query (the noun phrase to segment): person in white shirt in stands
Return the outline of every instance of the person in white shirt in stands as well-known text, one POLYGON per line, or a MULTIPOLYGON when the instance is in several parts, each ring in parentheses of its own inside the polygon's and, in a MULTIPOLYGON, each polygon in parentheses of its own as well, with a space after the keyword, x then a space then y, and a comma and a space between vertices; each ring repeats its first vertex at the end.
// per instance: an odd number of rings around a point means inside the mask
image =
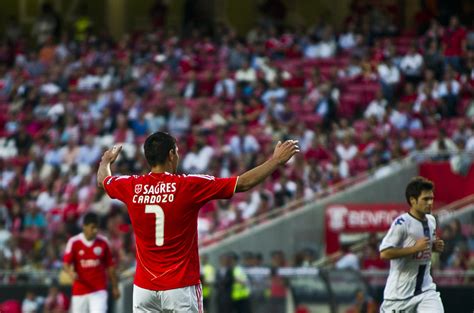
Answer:
POLYGON ((191 113, 187 107, 183 103, 179 101, 176 106, 171 113, 168 122, 168 129, 170 133, 179 138, 183 136, 190 130, 191 126, 191 113))
POLYGON ((201 135, 199 135, 194 143, 191 148, 191 152, 187 153, 183 161, 183 170, 188 173, 195 174, 206 172, 212 157, 214 156, 214 149, 206 143, 205 138, 201 135))
POLYGON ((356 46, 356 35, 357 37, 356 30, 356 26, 354 22, 350 22, 347 26, 346 32, 339 35, 338 43, 339 47, 343 49, 343 50, 347 50, 351 49, 356 46))
POLYGON ((401 60, 400 64, 400 68, 404 75, 406 80, 416 83, 420 80, 422 76, 423 64, 423 58, 420 53, 416 52, 416 44, 412 44, 409 49, 407 53, 401 60))
POLYGON ((386 113, 386 108, 388 103, 386 99, 384 98, 381 90, 377 90, 375 97, 375 99, 370 102, 367 108, 364 113, 364 117, 367 119, 371 116, 375 116, 380 123, 383 119, 386 113))
POLYGON ((220 98, 218 97, 222 97, 226 99, 232 99, 235 97, 236 89, 236 84, 234 79, 230 77, 228 71, 224 69, 220 71, 219 75, 219 79, 216 84, 214 90, 214 96, 220 98))
POLYGON ((406 312, 429 313, 443 313, 444 309, 440 296, 430 274, 432 252, 442 252, 444 248, 444 242, 436 237, 436 218, 431 214, 434 198, 434 183, 422 177, 414 177, 408 184, 405 191, 406 200, 410 207, 409 212, 401 215, 394 220, 388 232, 383 239, 380 248, 380 257, 385 260, 390 260, 390 270, 384 293, 384 300, 380 308, 380 313, 406 312))
POLYGON ((257 74, 255 70, 256 69, 251 68, 248 61, 244 61, 244 62, 242 67, 236 71, 235 76, 235 80, 236 80, 238 84, 245 84, 243 85, 251 84, 255 83, 257 79, 257 74))
POLYGON ((345 161, 349 161, 356 157, 358 153, 359 152, 357 147, 354 143, 354 140, 351 135, 347 135, 343 140, 341 144, 340 142, 336 147, 336 151, 338 155, 341 159, 345 161))
POLYGON ((335 264, 335 268, 338 269, 347 269, 356 270, 356 271, 360 269, 359 259, 356 254, 353 253, 350 249, 350 245, 346 244, 343 244, 341 248, 343 255, 335 264))
POLYGON ((385 57, 382 63, 379 64, 377 68, 378 74, 380 78, 382 85, 384 97, 390 101, 393 99, 396 87, 400 81, 400 72, 393 62, 392 58, 388 57, 385 57))
POLYGON ((248 128, 247 128, 246 124, 240 124, 238 127, 238 131, 236 135, 235 135, 230 138, 230 142, 231 152, 234 156, 239 157, 244 154, 251 154, 256 153, 260 150, 260 146, 258 142, 254 136, 248 132, 248 128))
POLYGON ((438 155, 438 157, 445 157, 447 158, 450 154, 454 154, 459 151, 456 145, 453 140, 448 137, 447 136, 446 132, 444 129, 440 129, 438 133, 438 137, 430 144, 426 151, 429 153, 438 155))

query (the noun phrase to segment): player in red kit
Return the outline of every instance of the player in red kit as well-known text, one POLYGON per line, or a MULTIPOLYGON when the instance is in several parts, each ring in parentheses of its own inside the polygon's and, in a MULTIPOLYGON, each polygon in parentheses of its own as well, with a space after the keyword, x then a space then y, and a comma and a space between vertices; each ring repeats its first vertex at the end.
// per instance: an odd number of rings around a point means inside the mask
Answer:
POLYGON ((113 260, 108 242, 106 238, 98 234, 99 217, 94 213, 89 213, 84 216, 83 223, 83 232, 70 238, 67 244, 64 259, 64 267, 66 271, 73 279, 71 313, 105 313, 107 310, 107 273, 111 282, 113 295, 116 300, 120 297, 120 293, 113 260))
POLYGON ((98 185, 103 187, 110 197, 123 201, 127 206, 136 239, 136 253, 137 263, 133 296, 133 312, 202 312, 202 296, 198 250, 197 222, 199 209, 210 200, 231 198, 235 192, 245 192, 260 183, 278 168, 286 163, 299 149, 296 141, 290 140, 277 144, 272 157, 262 164, 237 177, 225 178, 217 178, 205 175, 176 175, 179 158, 179 154, 175 138, 166 133, 158 132, 147 137, 144 146, 145 157, 151 168, 151 172, 145 175, 121 176, 112 176, 110 166, 120 153, 121 147, 114 147, 104 153, 97 173, 98 185))

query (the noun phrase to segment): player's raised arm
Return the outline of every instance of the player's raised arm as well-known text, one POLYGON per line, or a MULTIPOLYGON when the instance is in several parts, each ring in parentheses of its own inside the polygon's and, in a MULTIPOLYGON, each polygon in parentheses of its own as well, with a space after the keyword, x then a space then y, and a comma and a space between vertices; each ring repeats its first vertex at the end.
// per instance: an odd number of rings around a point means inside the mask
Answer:
POLYGON ((248 190, 259 184, 275 171, 279 166, 283 165, 294 155, 300 151, 297 140, 288 140, 282 143, 280 141, 276 146, 272 157, 262 164, 240 175, 236 187, 236 192, 243 192, 248 190))
POLYGON ((103 182, 105 178, 112 175, 110 167, 111 164, 115 161, 122 149, 122 146, 115 146, 105 151, 103 155, 98 169, 97 176, 97 182, 98 186, 103 188, 103 182))

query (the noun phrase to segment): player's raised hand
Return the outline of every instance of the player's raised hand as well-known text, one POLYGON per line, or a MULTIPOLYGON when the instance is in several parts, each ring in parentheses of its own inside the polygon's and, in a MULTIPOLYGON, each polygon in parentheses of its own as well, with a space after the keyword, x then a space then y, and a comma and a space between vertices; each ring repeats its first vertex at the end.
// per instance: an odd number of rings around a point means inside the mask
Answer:
POLYGON ((426 237, 424 237, 417 240, 414 246, 416 252, 419 252, 424 251, 430 249, 430 239, 426 237))
POLYGON ((102 162, 108 163, 111 164, 116 160, 122 149, 122 146, 113 146, 113 147, 104 152, 103 156, 102 157, 102 162))
POLYGON ((443 240, 438 238, 437 237, 433 244, 433 251, 436 252, 440 253, 444 251, 445 244, 443 240))
POLYGON ((279 141, 276 146, 273 154, 273 158, 277 160, 280 165, 284 164, 294 155, 300 151, 297 140, 285 140, 287 141, 283 142, 279 141))

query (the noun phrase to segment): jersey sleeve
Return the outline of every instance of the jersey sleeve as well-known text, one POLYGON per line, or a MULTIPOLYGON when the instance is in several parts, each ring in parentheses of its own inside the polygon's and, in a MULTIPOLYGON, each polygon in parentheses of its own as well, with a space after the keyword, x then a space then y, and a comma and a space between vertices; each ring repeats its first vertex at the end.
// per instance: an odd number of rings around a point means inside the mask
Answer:
POLYGON ((104 179, 103 184, 105 190, 108 195, 113 199, 117 199, 122 201, 126 203, 131 196, 132 184, 132 176, 123 175, 121 176, 109 176, 104 179))
POLYGON ((217 178, 213 176, 203 175, 186 175, 183 179, 187 193, 186 197, 187 196, 192 198, 194 202, 200 203, 204 203, 211 200, 218 199, 229 199, 234 195, 238 178, 239 177, 223 178, 217 178))
POLYGON ((65 251, 63 258, 63 262, 66 264, 72 264, 73 262, 73 242, 72 238, 70 239, 69 239, 66 246, 65 251))
POLYGON ((388 248, 401 247, 406 233, 406 220, 402 217, 397 217, 392 224, 388 232, 383 239, 378 250, 382 251, 388 249, 388 248))

